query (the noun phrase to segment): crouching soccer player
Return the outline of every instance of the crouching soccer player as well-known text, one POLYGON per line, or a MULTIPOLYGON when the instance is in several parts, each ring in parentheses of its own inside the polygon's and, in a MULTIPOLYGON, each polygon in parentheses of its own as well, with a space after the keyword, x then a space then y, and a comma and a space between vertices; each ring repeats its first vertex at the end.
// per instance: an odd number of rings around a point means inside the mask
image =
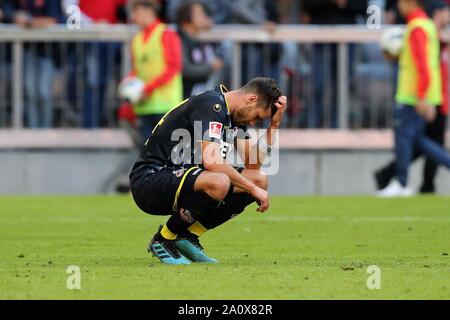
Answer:
POLYGON ((144 149, 134 166, 130 175, 131 189, 134 200, 140 209, 149 214, 156 215, 171 215, 166 224, 160 227, 148 246, 149 252, 167 264, 189 264, 193 262, 218 262, 206 255, 198 239, 204 232, 215 228, 244 211, 245 207, 256 201, 259 207, 256 211, 263 212, 269 208, 268 180, 260 168, 266 154, 270 152, 274 137, 274 130, 278 129, 286 107, 287 100, 274 80, 267 78, 255 78, 240 89, 229 91, 222 85, 213 90, 204 92, 187 99, 167 113, 158 124, 147 141, 144 149), (270 118, 270 124, 264 136, 255 141, 246 134, 248 125, 254 125, 256 122, 270 118), (234 146, 245 164, 245 167, 235 167, 227 163, 226 156, 234 146))

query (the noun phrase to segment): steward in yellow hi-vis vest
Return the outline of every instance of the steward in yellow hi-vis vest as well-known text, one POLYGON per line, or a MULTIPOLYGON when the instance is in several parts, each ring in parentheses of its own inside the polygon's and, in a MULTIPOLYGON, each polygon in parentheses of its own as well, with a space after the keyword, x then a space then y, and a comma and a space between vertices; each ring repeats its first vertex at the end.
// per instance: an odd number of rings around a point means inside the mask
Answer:
POLYGON ((135 106, 135 111, 137 115, 157 114, 164 114, 182 101, 181 55, 181 49, 177 34, 173 31, 168 29, 166 25, 157 21, 146 28, 135 36, 132 42, 133 63, 136 76, 146 83, 145 91, 146 97, 143 101, 135 106))
MULTIPOLYGON (((450 168, 450 156, 445 149, 426 135, 427 122, 431 123, 435 120, 438 107, 442 102, 442 83, 440 67, 440 49, 439 36, 435 24, 427 15, 423 8, 424 0, 398 0, 398 6, 400 14, 407 22, 403 48, 399 60, 399 74, 395 109, 394 107, 395 177, 377 195, 381 197, 408 197, 414 195, 414 191, 408 184, 409 170, 414 154, 423 155, 437 164, 450 168)), ((378 182, 379 174, 375 174, 378 182)))
POLYGON ((143 93, 134 103, 134 111, 138 118, 138 124, 141 134, 144 138, 148 137, 153 129, 165 113, 182 101, 182 59, 181 42, 177 33, 158 19, 159 3, 153 0, 138 0, 132 2, 132 20, 140 27, 140 32, 134 36, 131 45, 132 64, 133 70, 129 77, 136 77, 144 83, 143 93))
POLYGON ((404 42, 403 49, 399 58, 399 67, 398 84, 396 98, 397 103, 410 106, 416 106, 419 100, 425 100, 429 105, 437 106, 442 103, 442 95, 440 67, 440 42, 437 30, 432 20, 428 18, 422 10, 418 10, 416 14, 411 16, 408 22, 404 36, 404 42), (425 37, 421 37, 412 33, 421 32, 425 37), (422 48, 422 50, 418 50, 414 48, 422 48))

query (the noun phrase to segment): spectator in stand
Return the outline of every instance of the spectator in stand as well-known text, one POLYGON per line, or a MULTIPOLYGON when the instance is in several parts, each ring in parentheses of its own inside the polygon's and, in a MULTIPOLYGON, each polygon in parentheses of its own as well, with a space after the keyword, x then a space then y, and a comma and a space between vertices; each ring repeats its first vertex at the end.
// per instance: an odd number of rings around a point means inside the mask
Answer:
MULTIPOLYGON (((53 126, 53 119, 54 115, 53 104, 52 91, 58 56, 57 44, 51 43, 33 43, 25 46, 24 61, 24 82, 26 103, 25 110, 25 115, 26 123, 29 128, 48 128, 53 126)), ((56 1, 42 0, 38 1, 30 0, 20 0, 16 2, 14 22, 18 26, 34 28, 43 28, 50 27, 59 23, 63 23, 64 19, 61 10, 61 5, 60 1, 56 1)))
MULTIPOLYGON (((282 53, 282 46, 279 44, 269 44, 265 45, 257 44, 246 44, 242 46, 243 59, 242 66, 243 67, 242 80, 245 83, 255 76, 264 76, 279 80, 280 74, 280 60, 282 53)), ((237 1, 233 1, 231 5, 231 23, 261 25, 267 32, 272 33, 276 31, 279 20, 277 9, 274 1, 266 0, 241 0, 237 1)))
POLYGON ((17 1, 11 0, 3 0, 0 4, 0 23, 13 23, 14 18, 15 2, 17 1))
MULTIPOLYGON (((9 115, 11 96, 11 58, 11 43, 0 43, 0 89, 2 89, 0 96, 0 127, 6 127, 9 123, 10 116, 9 115)), ((14 17, 15 1, 11 0, 5 0, 0 3, 0 24, 6 24, 13 23, 14 17)))
MULTIPOLYGON (((308 127, 319 128, 326 126, 333 128, 338 128, 337 117, 337 107, 335 103, 337 100, 337 44, 315 44, 313 50, 313 60, 312 64, 313 76, 313 91, 315 103, 311 105, 308 111, 308 127), (327 81, 330 83, 330 91, 331 110, 325 110, 324 99, 326 96, 327 81), (330 119, 329 123, 325 122, 325 114, 330 114, 330 119)), ((366 14, 368 4, 367 0, 303 0, 303 9, 311 24, 324 25, 355 24, 358 16, 366 14)), ((350 56, 352 56, 353 49, 351 46, 350 51, 350 56)))
MULTIPOLYGON (((427 136, 441 146, 444 147, 445 142, 446 124, 449 111, 449 87, 448 89, 449 79, 448 71, 449 65, 449 53, 447 43, 441 39, 440 48, 440 67, 442 83, 442 95, 443 99, 435 120, 427 125, 425 131, 427 136)), ((448 4, 442 0, 429 0, 425 5, 428 15, 431 17, 442 37, 442 32, 446 29, 450 22, 450 10, 448 4)), ((427 158, 424 166, 423 175, 423 182, 419 192, 422 193, 435 193, 435 185, 434 181, 436 176, 438 165, 432 160, 427 158)), ((395 175, 396 166, 394 161, 375 173, 375 179, 379 190, 384 189, 395 175)), ((422 155, 420 150, 415 149, 413 157, 413 161, 417 159, 422 155)))
POLYGON ((215 25, 216 24, 227 24, 230 22, 231 14, 231 2, 234 0, 218 0, 214 1, 206 1, 206 9, 208 13, 211 17, 215 25))
POLYGON ((405 24, 405 20, 403 19, 399 13, 397 3, 398 5, 398 0, 386 0, 385 9, 385 23, 388 24, 405 24))
MULTIPOLYGON (((15 4, 16 1, 12 0, 5 0, 0 3, 0 23, 3 24, 9 24, 14 23, 14 17, 16 5, 15 4)), ((0 45, 5 46, 1 49, 5 50, 4 52, 6 53, 4 58, 5 58, 6 65, 0 65, 0 68, 8 66, 11 61, 11 44, 9 43, 2 43, 0 45)), ((0 73, 0 77, 5 74, 6 74, 4 70, 3 73, 0 73)))
MULTIPOLYGON (((214 24, 226 24, 230 22, 231 14, 230 10, 231 6, 230 7, 231 2, 237 0, 216 0, 212 1, 201 1, 204 7, 208 14, 212 19, 214 24)), ((167 16, 169 21, 173 22, 177 22, 178 9, 181 5, 185 4, 190 0, 169 0, 167 6, 167 16)))
POLYGON ((183 93, 182 82, 182 63, 181 42, 176 32, 172 30, 158 19, 159 4, 152 0, 136 0, 132 2, 132 20, 138 25, 140 32, 132 39, 132 65, 133 69, 130 76, 136 76, 146 83, 141 101, 133 107, 138 119, 138 126, 143 137, 147 138, 165 113, 169 111, 173 106, 181 102, 183 93))
POLYGON ((177 19, 178 33, 182 41, 183 55, 183 91, 184 99, 207 89, 205 84, 213 74, 222 70, 224 64, 222 59, 216 57, 214 51, 214 47, 198 40, 197 37, 200 32, 210 29, 213 23, 207 14, 204 6, 201 1, 186 1, 178 9, 177 19))
MULTIPOLYGON (((86 80, 83 92, 83 126, 86 128, 96 128, 104 125, 106 121, 105 106, 106 90, 108 81, 111 77, 111 73, 114 68, 110 65, 120 59, 120 43, 91 42, 86 44, 85 48, 86 58, 86 80)), ((119 18, 124 10, 127 0, 63 0, 63 7, 66 8, 71 5, 76 5, 80 8, 82 25, 102 25, 115 24, 119 22, 119 18)), ((77 59, 72 56, 72 60, 77 59)))
POLYGON ((233 1, 231 8, 232 19, 232 23, 247 24, 256 24, 263 25, 266 30, 271 32, 275 31, 278 21, 278 17, 277 8, 273 1, 259 0, 245 0, 241 1, 233 1))
POLYGON ((279 0, 278 2, 277 0, 277 5, 278 9, 277 10, 279 14, 280 23, 289 24, 296 24, 300 23, 301 12, 300 11, 300 5, 301 7, 300 1, 294 0, 279 0))
POLYGON ((63 0, 65 6, 72 5, 76 5, 80 7, 82 17, 82 21, 85 25, 90 24, 115 24, 119 22, 120 11, 126 6, 128 0, 94 0, 96 1, 88 0, 63 0))

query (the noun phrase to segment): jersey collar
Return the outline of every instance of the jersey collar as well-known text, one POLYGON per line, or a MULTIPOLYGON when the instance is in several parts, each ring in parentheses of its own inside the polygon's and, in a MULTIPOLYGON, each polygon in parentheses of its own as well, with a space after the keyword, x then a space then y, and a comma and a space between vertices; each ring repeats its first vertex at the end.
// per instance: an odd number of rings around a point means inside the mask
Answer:
POLYGON ((226 85, 220 84, 219 87, 219 89, 222 94, 224 98, 227 109, 228 115, 232 114, 230 112, 230 110, 229 105, 225 95, 223 94, 230 91, 224 86, 226 85))

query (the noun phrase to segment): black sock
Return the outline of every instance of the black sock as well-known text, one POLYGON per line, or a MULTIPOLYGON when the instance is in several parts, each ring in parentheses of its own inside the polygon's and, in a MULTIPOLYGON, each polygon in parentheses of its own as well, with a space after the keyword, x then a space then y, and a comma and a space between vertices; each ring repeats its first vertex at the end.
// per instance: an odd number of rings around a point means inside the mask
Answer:
POLYGON ((199 191, 180 199, 178 211, 173 214, 169 219, 166 224, 167 228, 173 233, 178 235, 180 234, 182 235, 188 233, 187 229, 197 220, 197 216, 201 215, 201 214, 215 209, 219 206, 220 202, 216 200, 211 197, 206 193, 202 191, 199 191))
POLYGON ((196 219, 206 228, 211 229, 215 228, 236 216, 244 211, 247 206, 255 201, 255 200, 250 194, 246 193, 235 193, 237 194, 232 194, 226 197, 222 204, 218 208, 208 211, 207 213, 200 216, 196 219))
POLYGON ((196 221, 192 214, 188 211, 184 209, 180 209, 180 210, 172 215, 169 219, 166 224, 167 228, 173 233, 177 235, 182 233, 184 232, 196 221))
POLYGON ((179 205, 180 208, 188 209, 190 211, 195 215, 200 215, 210 210, 217 208, 221 202, 214 199, 205 192, 203 191, 197 191, 192 194, 188 195, 180 200, 179 205))

